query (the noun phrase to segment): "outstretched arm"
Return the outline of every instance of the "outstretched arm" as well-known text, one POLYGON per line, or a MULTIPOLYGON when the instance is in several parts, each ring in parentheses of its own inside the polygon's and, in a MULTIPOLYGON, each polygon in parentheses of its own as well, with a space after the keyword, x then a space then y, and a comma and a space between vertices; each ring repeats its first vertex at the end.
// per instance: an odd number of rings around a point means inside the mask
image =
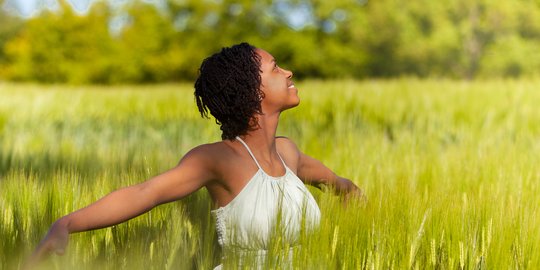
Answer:
POLYGON ((310 184, 315 186, 326 185, 330 186, 338 194, 346 194, 352 192, 359 192, 360 188, 355 185, 352 181, 346 178, 339 176, 332 171, 319 161, 305 154, 300 153, 299 157, 298 170, 298 175, 306 184, 310 184))
POLYGON ((361 189, 350 180, 339 176, 319 161, 301 152, 290 139, 281 137, 284 146, 283 150, 287 152, 290 157, 297 163, 297 175, 304 183, 316 186, 326 185, 333 189, 337 194, 345 196, 345 200, 347 200, 351 197, 365 198, 361 189))
POLYGON ((337 175, 323 164, 319 161, 307 155, 300 153, 298 168, 298 176, 306 183, 316 186, 327 185, 333 189, 337 195, 344 195, 345 202, 352 198, 364 200, 366 199, 363 191, 350 180, 337 175))
POLYGON ((121 223, 144 213, 158 205, 180 199, 194 192, 203 186, 214 177, 212 162, 204 147, 197 147, 184 156, 177 166, 142 183, 117 190, 109 194, 92 204, 65 216, 57 220, 51 227, 47 235, 39 244, 30 260, 31 265, 53 252, 59 254, 63 253, 68 241, 68 235, 71 233, 103 228, 121 223))

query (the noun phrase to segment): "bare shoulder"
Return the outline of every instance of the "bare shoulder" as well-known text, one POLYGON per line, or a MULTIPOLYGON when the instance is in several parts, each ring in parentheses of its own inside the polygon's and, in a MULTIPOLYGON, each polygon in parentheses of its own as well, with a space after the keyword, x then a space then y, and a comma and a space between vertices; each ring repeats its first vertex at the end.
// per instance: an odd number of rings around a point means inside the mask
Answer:
POLYGON ((280 147, 285 150, 287 149, 294 150, 298 151, 298 147, 297 147, 295 142, 291 139, 285 136, 276 136, 276 143, 278 147, 280 147))
POLYGON ((225 154, 226 156, 230 149, 224 142, 217 142, 213 143, 203 144, 193 148, 185 154, 180 162, 186 159, 194 159, 205 164, 211 165, 222 159, 225 154))
POLYGON ((278 136, 277 138, 276 136, 276 146, 279 152, 285 160, 288 165, 293 165, 296 167, 301 156, 301 152, 294 141, 287 137, 282 136, 278 136))

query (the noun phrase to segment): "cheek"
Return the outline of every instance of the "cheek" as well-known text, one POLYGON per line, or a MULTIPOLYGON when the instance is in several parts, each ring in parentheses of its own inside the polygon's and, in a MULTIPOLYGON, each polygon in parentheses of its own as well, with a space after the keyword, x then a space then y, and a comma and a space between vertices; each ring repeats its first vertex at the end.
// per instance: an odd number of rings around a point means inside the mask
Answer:
POLYGON ((271 92, 275 91, 277 84, 275 80, 268 79, 264 81, 263 84, 265 91, 270 92, 271 92))
POLYGON ((263 77, 262 80, 263 89, 267 91, 276 91, 281 90, 285 85, 286 87, 286 82, 278 78, 272 77, 263 77))

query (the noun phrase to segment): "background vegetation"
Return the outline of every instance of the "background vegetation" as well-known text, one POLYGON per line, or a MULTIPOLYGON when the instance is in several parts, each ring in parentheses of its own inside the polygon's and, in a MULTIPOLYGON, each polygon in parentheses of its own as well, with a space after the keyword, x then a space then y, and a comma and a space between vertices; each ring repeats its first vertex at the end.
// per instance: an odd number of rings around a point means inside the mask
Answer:
MULTIPOLYGON (((385 81, 342 81, 332 82, 308 81, 298 84, 302 101, 301 106, 283 114, 278 134, 292 137, 304 152, 322 161, 341 175, 349 177, 366 191, 370 203, 363 207, 353 204, 345 209, 336 196, 311 189, 322 210, 321 230, 301 240, 302 248, 296 251, 294 265, 302 269, 537 269, 540 264, 539 188, 540 115, 538 81, 513 81, 461 82, 409 79, 385 81)), ((2 84, 0 90, 0 131, 0 258, 0 269, 14 269, 36 245, 56 218, 90 203, 119 187, 139 182, 175 165, 181 156, 197 144, 220 140, 219 130, 212 120, 201 120, 193 101, 191 86, 91 87, 26 86, 2 84)), ((163 205, 142 216, 120 225, 92 232, 74 234, 66 255, 52 258, 43 266, 54 269, 209 269, 220 262, 220 253, 214 240, 213 223, 209 216, 210 201, 206 192, 202 190, 181 201, 163 205)), ((271 249, 274 254, 286 248, 277 238, 271 249)))
MULTIPOLYGON (((294 71, 300 91, 302 106, 283 114, 278 133, 293 138, 301 149, 366 189, 370 203, 364 207, 353 204, 346 208, 331 194, 312 189, 323 215, 320 230, 301 241, 302 249, 296 250, 294 265, 302 269, 538 269, 540 265, 539 180, 540 95, 537 90, 540 67, 540 2, 531 0, 501 1, 475 0, 408 1, 386 0, 237 0, 92 1, 88 10, 73 9, 72 1, 37 0, 39 4, 56 3, 29 17, 21 18, 8 7, 17 0, 0 0, 0 135, 0 269, 16 269, 44 235, 53 220, 90 203, 117 188, 139 182, 175 165, 184 152, 199 144, 219 140, 219 131, 214 122, 201 120, 193 101, 191 85, 203 58, 225 46, 246 40, 273 53, 280 65, 294 71), (149 85, 150 83, 189 82, 180 84, 149 85), (94 84, 117 84, 113 86, 88 86, 94 84), (11 82, 33 82, 37 84, 15 84, 11 82)), ((55 269, 171 269, 210 268, 220 262, 208 195, 202 190, 184 200, 162 206, 142 216, 112 228, 73 235, 66 256, 49 259, 43 267, 55 269)), ((274 255, 287 248, 277 238, 271 249, 274 255)))
MULTIPOLYGON (((442 77, 464 79, 506 77, 537 77, 540 70, 540 54, 536 53, 540 40, 540 2, 531 0, 505 1, 471 0, 411 1, 383 0, 337 0, 333 1, 313 0, 200 0, 126 1, 102 0, 92 1, 88 12, 75 12, 67 0, 59 0, 57 9, 46 9, 25 20, 3 9, 0 15, 0 80, 79 84, 142 83, 180 81, 193 81, 202 59, 223 47, 242 41, 248 41, 273 53, 281 65, 294 71, 297 77, 340 78, 393 77, 399 76, 442 77)), ((36 0, 42 4, 55 1, 36 0)), ((3 0, 13 4, 17 0, 3 0)))

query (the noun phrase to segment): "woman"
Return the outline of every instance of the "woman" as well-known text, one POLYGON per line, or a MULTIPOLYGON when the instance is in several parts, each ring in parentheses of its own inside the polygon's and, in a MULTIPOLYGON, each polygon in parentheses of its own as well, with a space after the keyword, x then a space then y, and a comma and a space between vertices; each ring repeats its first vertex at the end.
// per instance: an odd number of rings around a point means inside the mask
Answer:
POLYGON ((215 216, 218 239, 226 254, 237 250, 254 250, 257 255, 263 255, 279 218, 287 239, 293 247, 303 225, 312 228, 319 224, 320 210, 303 183, 315 185, 326 184, 331 186, 339 193, 361 196, 361 190, 349 180, 338 176, 320 162, 302 153, 290 139, 276 136, 280 113, 299 104, 298 91, 292 80, 293 73, 280 67, 268 52, 243 43, 222 50, 203 61, 195 87, 195 94, 197 105, 203 117, 208 117, 208 113, 214 116, 222 131, 222 141, 196 147, 187 153, 175 167, 142 183, 117 190, 88 206, 63 217, 55 222, 32 256, 36 261, 53 252, 63 253, 68 242, 68 234, 102 228, 121 223, 146 212, 158 205, 180 199, 203 187, 207 189, 216 207, 211 213, 215 216))

